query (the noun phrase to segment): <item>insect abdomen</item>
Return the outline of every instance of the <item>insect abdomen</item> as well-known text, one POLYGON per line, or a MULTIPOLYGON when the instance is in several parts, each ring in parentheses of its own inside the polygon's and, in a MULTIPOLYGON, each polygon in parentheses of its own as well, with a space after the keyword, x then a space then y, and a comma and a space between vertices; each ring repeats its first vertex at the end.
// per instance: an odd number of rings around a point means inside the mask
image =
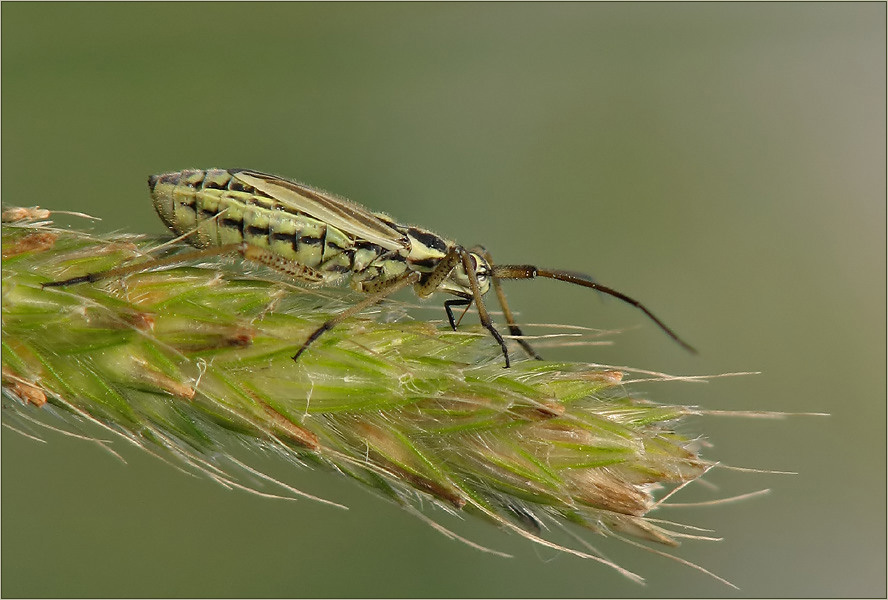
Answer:
POLYGON ((149 185, 155 209, 165 224, 177 235, 190 234, 186 241, 199 248, 243 241, 246 202, 252 196, 248 190, 229 190, 232 178, 226 170, 187 170, 149 177, 149 185), (232 202, 222 201, 223 191, 227 193, 232 202))
POLYGON ((205 171, 190 170, 149 177, 149 185, 156 211, 167 226, 177 235, 186 235, 189 243, 199 248, 245 242, 260 248, 266 248, 285 259, 334 275, 354 270, 355 240, 337 228, 304 214, 292 210, 240 181, 227 170, 210 169, 205 171))

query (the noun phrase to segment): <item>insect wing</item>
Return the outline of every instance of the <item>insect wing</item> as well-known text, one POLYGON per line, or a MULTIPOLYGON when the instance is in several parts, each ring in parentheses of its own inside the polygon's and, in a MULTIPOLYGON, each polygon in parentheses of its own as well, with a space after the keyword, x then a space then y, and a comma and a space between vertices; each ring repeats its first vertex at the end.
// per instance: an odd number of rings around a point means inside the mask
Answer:
POLYGON ((353 202, 326 193, 298 183, 255 171, 240 170, 230 172, 237 179, 276 200, 288 208, 308 215, 331 225, 347 233, 392 251, 404 250, 410 247, 407 237, 389 226, 363 207, 353 202))

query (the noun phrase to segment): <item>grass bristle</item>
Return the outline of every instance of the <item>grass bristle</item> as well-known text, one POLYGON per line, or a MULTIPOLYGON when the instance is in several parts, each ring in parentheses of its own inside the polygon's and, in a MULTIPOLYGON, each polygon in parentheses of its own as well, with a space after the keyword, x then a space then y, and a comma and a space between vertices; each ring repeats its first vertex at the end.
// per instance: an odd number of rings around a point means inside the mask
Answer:
MULTIPOLYGON (((355 301, 354 293, 337 289, 304 289, 239 259, 216 259, 91 283, 43 289, 42 284, 145 260, 160 240, 129 236, 102 237, 54 228, 47 222, 9 219, 2 231, 3 269, 2 329, 4 413, 20 416, 19 429, 38 426, 42 410, 89 420, 149 451, 201 471, 225 485, 241 487, 237 474, 208 459, 233 435, 258 447, 271 447, 295 460, 344 473, 415 512, 416 498, 430 499, 452 511, 474 512, 541 544, 604 563, 637 580, 641 578, 597 555, 556 544, 543 537, 553 523, 674 546, 679 536, 645 515, 657 505, 654 493, 694 481, 713 465, 698 455, 695 441, 676 432, 675 423, 696 410, 679 405, 662 405, 635 398, 624 371, 583 364, 524 360, 512 343, 513 368, 504 370, 500 350, 482 328, 465 324, 454 333, 444 324, 410 319, 404 305, 390 302, 340 324, 317 341, 296 363, 291 359, 308 335, 327 318, 355 301)), ((189 248, 175 243, 162 249, 163 257, 189 248)), ((280 481, 285 495, 307 495, 280 481)), ((265 477, 232 457, 231 463, 265 477)))

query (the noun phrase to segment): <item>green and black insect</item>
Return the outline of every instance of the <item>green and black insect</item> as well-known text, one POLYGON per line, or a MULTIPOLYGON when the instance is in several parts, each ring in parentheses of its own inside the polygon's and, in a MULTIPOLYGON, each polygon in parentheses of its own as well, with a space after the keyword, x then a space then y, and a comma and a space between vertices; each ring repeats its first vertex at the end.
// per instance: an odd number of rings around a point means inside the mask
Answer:
POLYGON ((384 214, 371 212, 360 205, 306 185, 256 171, 237 169, 183 170, 149 177, 148 183, 156 211, 169 228, 199 250, 194 253, 45 284, 59 286, 92 281, 216 254, 238 253, 249 260, 261 263, 308 285, 332 285, 348 279, 352 288, 369 296, 324 323, 309 336, 293 357, 294 361, 328 329, 410 285, 421 299, 441 290, 456 297, 443 303, 451 328, 457 329, 452 308, 476 305, 481 323, 501 346, 506 368, 511 364, 504 339, 492 322, 482 297, 493 287, 504 314, 510 333, 531 358, 541 358, 526 341, 509 308, 499 281, 506 279, 528 279, 543 277, 584 286, 618 298, 639 308, 669 336, 691 352, 695 351, 639 302, 622 293, 593 281, 589 276, 566 271, 542 269, 531 265, 495 265, 489 253, 480 246, 469 249, 422 228, 397 224, 384 214))

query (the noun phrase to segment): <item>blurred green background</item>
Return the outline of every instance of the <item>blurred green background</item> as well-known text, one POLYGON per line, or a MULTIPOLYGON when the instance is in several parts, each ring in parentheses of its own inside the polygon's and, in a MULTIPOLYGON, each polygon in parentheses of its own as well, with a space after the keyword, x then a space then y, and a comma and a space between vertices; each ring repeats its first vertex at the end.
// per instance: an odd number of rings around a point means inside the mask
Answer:
MULTIPOLYGON (((794 476, 715 471, 707 476, 721 497, 771 487, 771 495, 729 506, 664 510, 656 515, 714 528, 724 542, 686 542, 677 552, 741 586, 737 593, 696 571, 615 541, 590 540, 613 559, 649 579, 641 588, 600 565, 541 549, 479 521, 442 520, 475 541, 516 555, 512 560, 490 556, 446 539, 416 519, 337 476, 292 468, 268 456, 253 463, 309 492, 350 505, 348 513, 317 504, 266 500, 188 476, 118 441, 126 466, 88 443, 50 434, 42 445, 5 430, 2 437, 2 595, 7 596, 496 596, 883 596, 886 592, 886 124, 885 3, 699 4, 32 4, 2 4, 2 202, 83 211, 103 217, 97 231, 164 233, 147 196, 146 175, 191 167, 249 167, 297 178, 469 244, 483 242, 501 262, 528 262, 583 271, 643 301, 701 351, 689 356, 632 308, 556 282, 513 283, 508 293, 523 320, 628 329, 610 347, 549 349, 547 357, 629 365, 681 374, 762 371, 760 375, 691 383, 660 384, 643 389, 653 399, 725 410, 824 411, 833 415, 773 421, 707 417, 683 425, 715 445, 705 454, 731 465, 799 472, 794 476)), ((697 486, 675 499, 689 501, 714 495, 697 486)), ((443 318, 437 299, 427 315, 443 318)))

